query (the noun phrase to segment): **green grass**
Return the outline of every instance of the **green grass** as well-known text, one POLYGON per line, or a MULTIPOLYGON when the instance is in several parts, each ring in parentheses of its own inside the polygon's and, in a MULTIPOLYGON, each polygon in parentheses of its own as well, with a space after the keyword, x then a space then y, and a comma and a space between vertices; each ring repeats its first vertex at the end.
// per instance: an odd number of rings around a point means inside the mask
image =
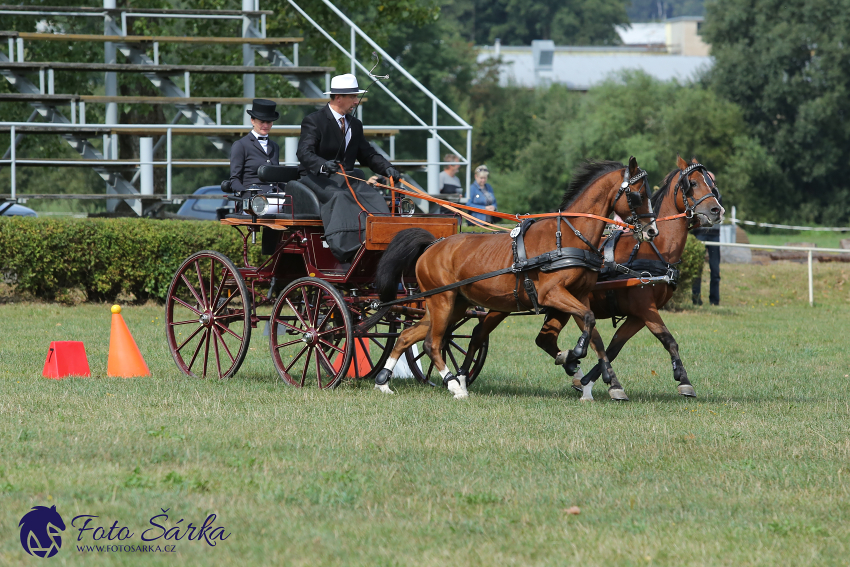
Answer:
MULTIPOLYGON (((488 363, 467 401, 454 401, 446 392, 396 380, 397 396, 380 396, 367 384, 347 384, 331 392, 286 387, 276 377, 260 329, 240 373, 228 382, 192 380, 178 374, 163 341, 163 310, 156 305, 126 306, 123 314, 153 373, 153 378, 106 379, 110 317, 108 304, 66 308, 51 304, 15 303, 0 306, 0 565, 30 565, 40 560, 25 555, 18 540, 18 520, 32 505, 56 505, 67 524, 77 514, 98 514, 100 525, 129 525, 137 545, 150 517, 168 508, 172 526, 180 517, 197 525, 212 511, 231 536, 213 548, 199 542, 175 541, 177 554, 79 553, 73 547, 76 529, 65 530, 58 565, 841 565, 850 557, 850 438, 846 326, 850 312, 850 269, 837 265, 816 265, 816 308, 807 306, 804 265, 776 264, 768 266, 723 266, 721 305, 663 314, 681 347, 683 361, 700 397, 693 401, 676 395, 667 353, 643 330, 613 364, 632 401, 626 404, 611 403, 600 384, 593 404, 581 404, 562 373, 533 343, 540 318, 510 318, 493 336, 488 363), (93 378, 55 381, 39 377, 50 340, 85 340, 93 378), (565 513, 572 506, 581 507, 579 516, 565 513)), ((573 344, 578 333, 570 328, 561 345, 573 344)), ((613 333, 608 321, 600 323, 605 338, 613 333)))
MULTIPOLYGON (((850 232, 801 231, 791 231, 787 230, 773 229, 772 233, 768 234, 757 234, 750 232, 747 233, 750 243, 754 244, 773 245, 781 246, 790 243, 797 243, 804 242, 815 243, 818 248, 840 248, 840 240, 850 238, 850 232)), ((750 228, 745 226, 744 230, 750 228)))

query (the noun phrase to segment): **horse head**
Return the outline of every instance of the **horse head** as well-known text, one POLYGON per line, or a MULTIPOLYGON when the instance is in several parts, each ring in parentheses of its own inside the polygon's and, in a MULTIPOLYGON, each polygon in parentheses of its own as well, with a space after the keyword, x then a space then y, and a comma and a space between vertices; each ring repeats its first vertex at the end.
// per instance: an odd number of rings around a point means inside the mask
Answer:
POLYGON ((633 234, 638 241, 651 241, 658 233, 655 214, 650 199, 649 184, 647 180, 647 173, 639 167, 635 157, 631 155, 628 165, 623 174, 623 180, 614 198, 613 209, 615 213, 635 227, 633 234))
POLYGON ((692 226, 708 227, 721 223, 725 210, 720 204, 720 194, 713 177, 706 167, 693 157, 690 164, 677 154, 678 177, 675 181, 674 190, 674 198, 677 208, 687 216, 692 226), (681 208, 679 205, 681 198, 681 208))

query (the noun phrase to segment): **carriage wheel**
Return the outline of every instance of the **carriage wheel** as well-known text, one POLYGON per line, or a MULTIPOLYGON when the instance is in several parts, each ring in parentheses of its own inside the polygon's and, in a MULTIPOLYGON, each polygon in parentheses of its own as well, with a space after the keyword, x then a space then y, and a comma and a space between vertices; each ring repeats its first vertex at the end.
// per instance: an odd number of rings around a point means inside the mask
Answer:
POLYGON ((234 264, 225 256, 215 251, 201 251, 191 256, 181 265, 168 289, 166 301, 166 336, 170 351, 179 369, 188 376, 199 377, 215 376, 221 379, 231 377, 239 368, 245 358, 250 340, 251 328, 250 298, 244 281, 234 264))
MULTIPOLYGON (((445 346, 441 351, 442 356, 451 371, 456 376, 465 358, 474 325, 470 324, 465 328, 461 328, 472 321, 476 322, 481 320, 477 317, 466 316, 450 327, 446 334, 445 346)), ((412 346, 405 351, 405 356, 409 367, 414 376, 418 381, 432 386, 441 383, 441 378, 434 364, 424 351, 423 342, 418 342, 416 346, 416 355, 412 346)), ((477 377, 482 369, 487 356, 489 345, 489 337, 474 356, 467 380, 467 386, 471 385, 477 377)))
MULTIPOLYGON (((365 332, 354 336, 354 354, 349 372, 350 376, 357 379, 373 379, 379 370, 383 368, 391 353, 402 328, 410 325, 414 322, 403 321, 398 314, 390 312, 365 332)), ((364 302, 351 305, 352 322, 356 326, 361 321, 366 319, 375 312, 370 306, 371 302, 364 302)))
POLYGON ((274 306, 270 321, 270 348, 273 362, 282 380, 295 387, 303 387, 308 379, 315 379, 319 388, 324 389, 336 387, 348 369, 353 354, 352 324, 344 299, 336 289, 322 279, 306 277, 293 281, 281 293, 274 306))

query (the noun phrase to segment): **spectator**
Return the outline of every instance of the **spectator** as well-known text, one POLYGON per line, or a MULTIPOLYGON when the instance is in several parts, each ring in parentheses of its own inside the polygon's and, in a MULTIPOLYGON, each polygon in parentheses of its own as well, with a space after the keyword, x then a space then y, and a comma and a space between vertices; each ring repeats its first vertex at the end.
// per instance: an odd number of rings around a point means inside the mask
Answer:
MULTIPOLYGON (((475 169, 474 176, 475 182, 471 188, 469 205, 488 211, 497 211, 497 204, 493 189, 488 182, 489 170, 486 165, 480 165, 475 169)), ((491 217, 485 213, 470 213, 475 217, 486 222, 490 222, 491 217)))
POLYGON ((461 194, 463 191, 461 182, 457 177, 460 168, 459 159, 455 154, 450 153, 445 155, 443 159, 444 162, 455 162, 454 164, 446 165, 439 175, 439 186, 441 194, 461 194))
MULTIPOLYGON (((720 265, 720 248, 717 246, 707 246, 707 251, 710 273, 710 277, 709 300, 710 304, 715 306, 719 305, 720 265)), ((698 240, 703 241, 719 242, 720 238, 720 228, 718 224, 711 227, 693 229, 693 234, 698 240)), ((694 305, 702 305, 703 303, 701 296, 701 278, 694 278, 692 286, 692 300, 694 305)), ((713 182, 715 178, 713 173, 707 172, 713 182)), ((718 203, 722 206, 721 199, 718 192, 717 197, 718 203)))

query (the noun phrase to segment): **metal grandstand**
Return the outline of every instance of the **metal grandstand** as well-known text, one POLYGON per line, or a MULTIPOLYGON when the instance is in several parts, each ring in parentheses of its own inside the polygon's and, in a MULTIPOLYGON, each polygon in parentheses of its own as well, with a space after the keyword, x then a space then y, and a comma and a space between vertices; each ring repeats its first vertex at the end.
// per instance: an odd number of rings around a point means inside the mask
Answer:
MULTIPOLYGON (((9 132, 9 146, 0 160, 0 167, 10 167, 10 187, 0 195, 0 201, 25 202, 29 199, 105 199, 111 212, 123 202, 139 215, 153 215, 166 204, 182 202, 196 187, 173 191, 173 168, 227 166, 231 141, 243 135, 250 123, 246 114, 242 124, 222 124, 222 105, 241 105, 246 109, 255 95, 256 74, 281 75, 302 94, 303 98, 276 98, 278 105, 323 105, 331 74, 341 71, 331 67, 299 66, 299 37, 266 37, 266 18, 273 12, 260 10, 259 0, 242 0, 242 10, 192 10, 116 7, 116 0, 103 0, 103 7, 0 6, 0 14, 103 18, 103 34, 40 33, 18 30, 0 30, 0 42, 5 39, 7 53, 0 52, 0 73, 18 93, 0 95, 0 101, 26 102, 34 109, 27 122, 0 122, 0 132, 9 132), (104 194, 37 194, 17 190, 17 167, 55 167, 91 167, 106 183, 104 194), (163 18, 222 19, 241 21, 242 37, 192 37, 142 36, 128 34, 128 17, 163 18), (167 42, 242 46, 242 65, 185 65, 160 62, 159 45, 167 42), (104 63, 93 63, 25 61, 25 41, 101 42, 104 46, 104 63), (81 157, 74 159, 20 159, 15 149, 24 135, 60 135, 81 157), (242 74, 243 97, 191 96, 192 74, 242 74), (119 124, 118 104, 147 104, 170 105, 178 111, 172 124, 119 124), (104 72, 104 96, 57 92, 54 71, 104 72), (205 136, 221 154, 220 160, 186 160, 172 157, 172 137, 183 135, 205 136), (118 73, 137 73, 147 78, 162 96, 118 96, 118 73), (119 135, 140 135, 139 160, 117 159, 119 135), (86 105, 105 104, 105 123, 93 124, 86 122, 86 105), (153 167, 166 168, 166 193, 153 194, 153 167), (154 153, 164 145, 165 159, 154 160, 154 153), (257 55, 269 64, 255 65, 257 55), (215 117, 203 111, 214 106, 215 117)), ((471 126, 419 82, 329 0, 321 0, 336 17, 341 30, 348 29, 349 46, 344 46, 293 0, 287 1, 299 14, 350 61, 350 68, 343 70, 365 78, 373 50, 398 73, 432 101, 431 117, 421 117, 383 83, 374 83, 412 119, 410 124, 377 125, 366 122, 364 130, 374 147, 401 168, 427 171, 427 190, 437 194, 441 151, 454 153, 466 167, 466 188, 470 190, 471 126), (395 161, 395 136, 404 130, 422 134, 424 159, 395 161), (448 131, 466 131, 466 147, 458 150, 441 135, 448 131), (450 118, 451 124, 439 124, 441 111, 450 118), (358 44, 367 57, 358 56, 358 44), (385 148, 375 142, 382 138, 385 148)), ((300 124, 275 125, 271 136, 285 138, 280 144, 286 164, 297 164, 296 151, 300 124)), ((362 105, 357 111, 362 119, 362 105)))

